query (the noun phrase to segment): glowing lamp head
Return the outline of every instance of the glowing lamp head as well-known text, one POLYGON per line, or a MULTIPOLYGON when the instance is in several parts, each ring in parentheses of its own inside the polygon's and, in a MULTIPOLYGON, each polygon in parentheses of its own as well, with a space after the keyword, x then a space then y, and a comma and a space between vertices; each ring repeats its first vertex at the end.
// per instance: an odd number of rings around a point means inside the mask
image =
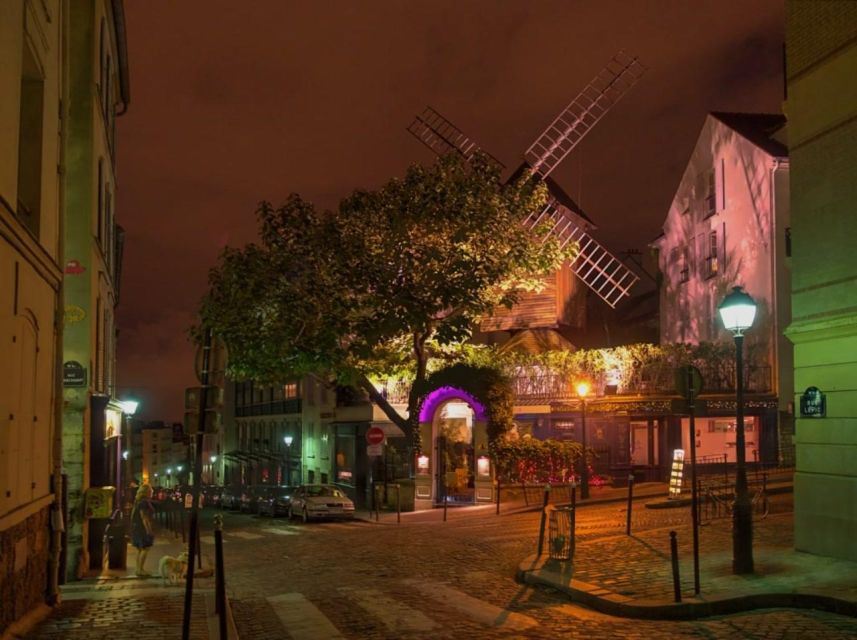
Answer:
POLYGON ((172 468, 168 468, 166 471, 167 474, 170 475, 172 474, 172 468))
POLYGON ((124 460, 128 460, 130 454, 128 450, 124 450, 122 453, 122 459, 124 460))
POLYGON ((215 455, 211 455, 210 457, 210 461, 212 464, 216 462, 217 460, 217 456, 215 455))
POLYGON ((755 317, 757 306, 752 297, 744 291, 742 287, 736 285, 731 293, 727 295, 718 307, 718 312, 725 328, 737 336, 742 336, 744 331, 752 326, 755 317))
POLYGON ((139 402, 132 400, 123 400, 119 402, 123 413, 127 415, 134 415, 139 405, 139 402))
POLYGON ((578 396, 582 398, 586 397, 589 393, 591 388, 589 383, 585 381, 580 382, 576 383, 575 388, 578 396))
POLYGON ((180 472, 183 470, 183 465, 179 465, 177 468, 177 471, 180 472))
POLYGON ((293 436, 287 435, 288 436, 284 436, 283 440, 287 447, 290 447, 293 441, 293 436))

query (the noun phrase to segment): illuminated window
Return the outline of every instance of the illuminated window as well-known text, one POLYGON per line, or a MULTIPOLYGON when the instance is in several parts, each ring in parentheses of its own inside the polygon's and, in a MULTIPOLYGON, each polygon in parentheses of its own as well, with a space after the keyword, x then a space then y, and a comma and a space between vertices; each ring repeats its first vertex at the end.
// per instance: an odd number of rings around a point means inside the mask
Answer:
POLYGON ((298 397, 298 386, 297 382, 290 382, 283 385, 283 395, 285 399, 290 399, 298 397))
POLYGON ((720 265, 718 258, 718 234, 716 230, 712 230, 709 235, 709 239, 708 254, 706 260, 706 277, 711 278, 719 273, 720 265))

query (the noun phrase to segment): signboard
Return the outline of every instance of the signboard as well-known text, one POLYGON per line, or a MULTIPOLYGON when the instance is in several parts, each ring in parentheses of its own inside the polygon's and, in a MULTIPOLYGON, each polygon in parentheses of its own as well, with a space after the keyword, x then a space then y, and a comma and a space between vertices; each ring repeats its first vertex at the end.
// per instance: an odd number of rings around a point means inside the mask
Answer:
POLYGON ((383 455, 383 444, 368 444, 367 447, 367 456, 372 457, 379 457, 383 455))
POLYGON ((68 361, 63 364, 63 387, 85 387, 87 384, 87 376, 86 369, 77 361, 68 361))
POLYGON ((826 395, 821 390, 813 386, 806 389, 800 398, 800 413, 801 417, 810 418, 818 418, 826 416, 826 395))
POLYGON ((84 513, 86 518, 109 518, 112 513, 113 498, 115 491, 114 487, 106 486, 108 487, 91 487, 86 490, 85 497, 84 513))
POLYGON ((681 494, 683 476, 684 456, 684 449, 676 449, 674 452, 669 484, 669 498, 674 499, 679 498, 681 494))
POLYGON ((105 440, 111 438, 121 436, 121 431, 122 413, 116 410, 109 408, 105 410, 105 440))
POLYGON ((385 438, 385 433, 381 427, 375 426, 371 426, 366 433, 366 439, 369 445, 383 445, 385 438))
POLYGON ((676 368, 676 391, 685 398, 689 398, 691 390, 696 397, 701 393, 703 381, 700 371, 694 366, 689 365, 676 368))
MULTIPOLYGON (((191 492, 187 492, 184 496, 184 505, 185 509, 191 509, 193 502, 193 496, 191 492)), ((198 508, 201 509, 204 507, 204 497, 202 493, 200 493, 198 499, 198 508)))

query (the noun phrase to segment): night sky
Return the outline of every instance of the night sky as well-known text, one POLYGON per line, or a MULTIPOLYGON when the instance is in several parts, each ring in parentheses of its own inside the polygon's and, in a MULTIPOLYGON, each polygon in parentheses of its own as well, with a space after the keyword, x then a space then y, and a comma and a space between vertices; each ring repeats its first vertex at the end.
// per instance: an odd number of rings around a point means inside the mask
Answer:
POLYGON ((126 2, 131 88, 130 110, 118 120, 118 221, 126 230, 119 322, 119 394, 142 400, 140 415, 146 419, 181 420, 183 388, 195 382, 187 333, 206 285, 207 272, 224 244, 241 245, 255 238, 255 205, 262 198, 278 203, 292 191, 328 208, 356 187, 372 188, 403 172, 409 163, 433 161, 431 153, 404 130, 416 114, 431 105, 508 166, 516 165, 531 142, 619 49, 638 57, 650 70, 552 175, 600 227, 595 235, 615 251, 644 248, 658 233, 707 111, 780 111, 782 102, 783 0, 661 0, 474 2, 340 2, 147 0, 126 2))

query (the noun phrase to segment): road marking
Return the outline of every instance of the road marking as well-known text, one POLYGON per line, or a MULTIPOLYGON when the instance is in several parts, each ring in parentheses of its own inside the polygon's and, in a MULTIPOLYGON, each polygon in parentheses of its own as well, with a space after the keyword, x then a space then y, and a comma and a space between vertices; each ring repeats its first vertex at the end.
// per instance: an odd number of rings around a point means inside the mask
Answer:
POLYGON ((393 632, 424 632, 436 629, 439 625, 429 618, 425 614, 391 598, 378 590, 370 589, 358 589, 351 587, 343 587, 338 590, 348 592, 348 596, 369 613, 381 620, 388 629, 393 632))
POLYGON ((270 533, 281 535, 299 535, 300 531, 290 528, 270 527, 266 527, 259 530, 270 533))
POLYGON ((523 614, 515 613, 480 600, 446 585, 429 581, 421 581, 410 579, 402 581, 407 585, 421 592, 425 595, 457 610, 474 620, 483 624, 494 627, 522 631, 539 625, 536 620, 523 614))
POLYGON ((235 537, 247 540, 254 540, 263 538, 264 536, 258 534, 242 531, 231 531, 226 534, 231 537, 235 537))
POLYGON ((345 638, 333 624, 328 620, 324 614, 300 593, 288 593, 266 598, 283 625, 293 640, 345 640, 345 638))

